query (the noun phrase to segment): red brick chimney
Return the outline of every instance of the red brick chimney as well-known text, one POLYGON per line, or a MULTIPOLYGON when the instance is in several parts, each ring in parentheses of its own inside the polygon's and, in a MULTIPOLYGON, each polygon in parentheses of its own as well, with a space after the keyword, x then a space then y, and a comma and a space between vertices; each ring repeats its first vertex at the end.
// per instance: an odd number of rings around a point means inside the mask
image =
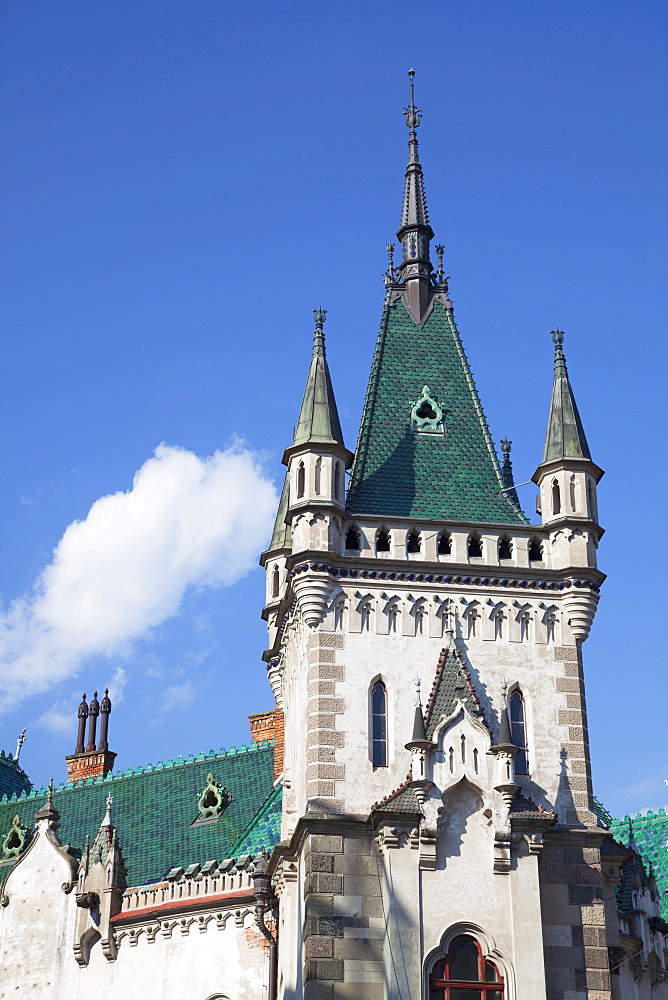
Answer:
POLYGON ((108 727, 111 704, 107 689, 101 703, 98 703, 96 691, 92 701, 87 705, 85 692, 78 710, 78 726, 77 743, 74 754, 66 757, 68 779, 73 783, 92 777, 106 776, 112 769, 117 755, 108 750, 108 727), (97 718, 101 715, 100 740, 96 745, 97 718), (88 732, 88 741, 84 748, 86 720, 89 719, 88 732))
POLYGON ((283 770, 284 744, 284 714, 277 706, 273 711, 255 714, 249 716, 251 736, 254 743, 258 744, 265 740, 274 741, 274 778, 279 777, 283 770))

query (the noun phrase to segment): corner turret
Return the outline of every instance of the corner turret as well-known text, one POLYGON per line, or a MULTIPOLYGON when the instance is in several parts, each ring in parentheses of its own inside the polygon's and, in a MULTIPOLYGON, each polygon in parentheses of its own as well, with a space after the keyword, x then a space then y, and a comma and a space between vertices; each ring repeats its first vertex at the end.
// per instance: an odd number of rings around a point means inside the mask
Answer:
POLYGON ((557 329, 551 333, 555 345, 554 378, 543 458, 532 479, 540 488, 540 511, 544 525, 563 518, 585 520, 597 523, 598 515, 596 496, 596 486, 604 473, 592 460, 568 375, 563 347, 564 333, 557 329))

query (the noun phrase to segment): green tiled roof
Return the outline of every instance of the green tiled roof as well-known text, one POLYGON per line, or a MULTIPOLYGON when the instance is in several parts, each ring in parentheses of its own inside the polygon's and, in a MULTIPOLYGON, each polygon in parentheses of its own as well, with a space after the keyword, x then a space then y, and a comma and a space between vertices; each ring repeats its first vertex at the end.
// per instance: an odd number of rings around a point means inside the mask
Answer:
POLYGON ((465 664, 458 649, 450 648, 441 652, 434 682, 425 713, 425 721, 428 739, 432 739, 435 730, 441 719, 450 715, 454 709, 457 701, 461 701, 472 715, 480 717, 482 714, 479 702, 465 664))
POLYGON ((526 518, 508 495, 499 493, 505 484, 451 310, 437 300, 422 327, 416 324, 400 299, 384 310, 369 382, 347 504, 353 514, 396 516, 490 523, 526 523, 526 518), (411 411, 427 385, 431 396, 443 410, 444 433, 416 433, 411 423, 411 411))
POLYGON ((11 755, 5 755, 4 751, 0 751, 0 797, 7 795, 25 794, 31 791, 32 785, 28 777, 11 755))
MULTIPOLYGON (((157 766, 153 765, 81 784, 56 788, 52 800, 61 817, 59 835, 62 841, 82 852, 88 835, 92 844, 105 812, 105 800, 110 791, 113 797, 112 811, 120 846, 128 870, 127 885, 139 885, 162 879, 173 866, 212 859, 222 860, 263 847, 271 849, 280 838, 280 809, 275 806, 280 800, 273 786, 273 744, 265 743, 255 747, 228 750, 157 766), (209 772, 231 795, 230 803, 217 821, 192 825, 198 816, 198 799, 207 782, 209 772)), ((18 814, 25 826, 32 830, 35 815, 47 798, 44 789, 23 797, 0 801, 0 837, 9 830, 14 815, 18 814)), ((6 872, 7 864, 0 864, 0 881, 6 872)))
MULTIPOLYGON (((637 814, 632 820, 627 814, 622 820, 613 819, 610 828, 610 834, 618 841, 628 846, 632 837, 648 871, 652 870, 659 893, 661 913, 664 919, 668 919, 668 897, 665 892, 668 888, 668 816, 663 808, 656 813, 649 811, 644 815, 637 814)), ((624 902, 620 899, 620 906, 624 902)))

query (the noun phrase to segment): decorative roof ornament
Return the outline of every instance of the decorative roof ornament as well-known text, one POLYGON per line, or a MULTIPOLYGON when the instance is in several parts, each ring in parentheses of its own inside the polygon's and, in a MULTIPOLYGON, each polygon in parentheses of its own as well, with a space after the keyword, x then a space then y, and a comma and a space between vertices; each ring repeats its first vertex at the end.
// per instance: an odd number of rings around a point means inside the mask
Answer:
POLYGON ((410 91, 410 104, 405 108, 403 113, 406 118, 406 125, 412 130, 416 129, 420 125, 421 117, 423 112, 415 106, 414 95, 414 80, 415 72, 412 68, 408 71, 410 91))
POLYGON ((17 741, 14 759, 17 764, 19 761, 20 753, 23 746, 25 742, 26 736, 26 729, 24 728, 19 735, 17 741))
POLYGON ((106 809, 104 818, 101 825, 104 827, 113 827, 113 823, 111 810, 112 810, 113 797, 111 793, 109 793, 106 800, 106 809))
POLYGON ((58 823, 60 816, 52 801, 54 789, 54 784, 53 777, 51 777, 48 788, 47 797, 46 801, 42 807, 35 816, 36 819, 41 820, 43 819, 52 821, 54 825, 58 823))
POLYGON ((504 484, 504 493, 519 506, 519 499, 516 492, 511 459, 511 451, 512 441, 505 438, 500 441, 503 458, 501 473, 504 484))
POLYGON ((26 827, 22 824, 18 815, 14 815, 12 823, 12 826, 4 838, 2 844, 2 850, 5 859, 15 859, 22 854, 30 840, 30 833, 26 827))
POLYGON ((443 409, 431 395, 429 386, 425 385, 422 390, 422 395, 413 405, 411 413, 411 419, 417 432, 421 433, 444 434, 443 409))
POLYGON ((199 815, 194 822, 200 822, 217 819, 228 805, 231 799, 227 790, 209 773, 207 776, 207 784, 200 796, 198 801, 199 815))
POLYGON ((320 354, 324 355, 325 350, 324 329, 324 324, 326 319, 327 311, 319 307, 313 311, 315 322, 315 327, 313 349, 313 355, 320 354))

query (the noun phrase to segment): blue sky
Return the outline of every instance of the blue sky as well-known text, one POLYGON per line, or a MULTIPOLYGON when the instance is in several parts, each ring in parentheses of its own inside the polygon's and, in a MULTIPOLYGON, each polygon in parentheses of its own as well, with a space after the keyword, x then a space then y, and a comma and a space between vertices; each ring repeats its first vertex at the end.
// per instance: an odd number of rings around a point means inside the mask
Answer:
MULTIPOLYGON (((0 4, 2 337, 0 360, 0 585, 8 626, 30 632, 54 550, 70 527, 56 561, 62 594, 95 517, 77 527, 98 499, 134 488, 135 513, 123 497, 94 508, 96 518, 135 519, 136 545, 113 553, 113 568, 94 580, 97 563, 81 571, 120 622, 60 621, 57 643, 21 646, 22 663, 0 721, 0 744, 11 750, 20 728, 29 727, 22 763, 38 783, 65 776, 63 756, 73 750, 79 695, 112 682, 120 695, 111 717, 110 740, 122 767, 248 740, 246 714, 272 707, 263 664, 262 574, 254 565, 273 497, 267 485, 251 528, 238 496, 224 525, 211 516, 217 474, 246 451, 248 481, 266 487, 257 463, 278 484, 308 365, 314 306, 327 307, 328 354, 348 445, 354 445, 383 297, 384 248, 398 225, 405 154, 406 70, 415 66, 418 104, 425 110, 420 139, 432 225, 444 245, 456 314, 494 438, 511 437, 517 481, 529 479, 540 459, 551 381, 551 328, 564 328, 570 373, 594 458, 607 471, 598 493, 603 526, 600 563, 608 577, 593 632, 584 649, 595 788, 617 813, 666 803, 664 581, 665 542, 660 503, 665 494, 665 309, 666 6, 658 1, 549 2, 300 3, 230 3, 214 0, 66 3, 8 1, 0 4), (127 581, 141 580, 159 515, 141 532, 141 496, 159 500, 172 488, 187 497, 193 523, 169 523, 197 546, 209 540, 229 571, 216 573, 206 557, 165 564, 149 585, 156 606, 138 606, 131 626, 116 605, 127 581), (68 667, 67 642, 79 650, 68 667)), ((520 490, 527 513, 533 510, 535 488, 520 490)))

